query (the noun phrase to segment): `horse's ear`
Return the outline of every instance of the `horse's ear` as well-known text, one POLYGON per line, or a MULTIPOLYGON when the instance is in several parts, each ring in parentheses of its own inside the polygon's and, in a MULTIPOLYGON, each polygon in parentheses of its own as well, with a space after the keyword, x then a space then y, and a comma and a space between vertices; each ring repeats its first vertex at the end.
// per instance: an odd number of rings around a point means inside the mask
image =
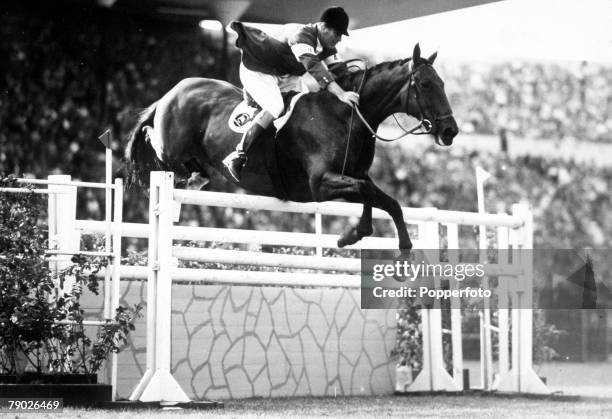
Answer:
POLYGON ((414 48, 413 53, 413 61, 414 65, 417 65, 421 57, 420 56, 421 53, 419 43, 417 43, 414 48))
POLYGON ((431 65, 432 64, 433 64, 437 56, 437 51, 435 52, 429 57, 427 59, 431 65))

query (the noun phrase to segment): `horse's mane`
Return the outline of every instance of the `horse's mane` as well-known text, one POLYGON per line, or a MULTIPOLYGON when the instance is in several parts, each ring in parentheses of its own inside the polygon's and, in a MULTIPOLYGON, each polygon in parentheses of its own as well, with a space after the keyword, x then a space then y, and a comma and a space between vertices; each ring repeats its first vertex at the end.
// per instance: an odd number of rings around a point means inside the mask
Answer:
MULTIPOLYGON (((331 68, 332 71, 339 85, 346 89, 348 88, 352 89, 358 86, 364 76, 364 70, 361 69, 354 71, 349 70, 353 64, 348 65, 350 66, 340 65, 331 68)), ((386 61, 365 69, 366 74, 365 75, 366 79, 372 78, 374 76, 383 72, 388 72, 403 66, 412 60, 412 58, 407 58, 391 61, 386 61)))

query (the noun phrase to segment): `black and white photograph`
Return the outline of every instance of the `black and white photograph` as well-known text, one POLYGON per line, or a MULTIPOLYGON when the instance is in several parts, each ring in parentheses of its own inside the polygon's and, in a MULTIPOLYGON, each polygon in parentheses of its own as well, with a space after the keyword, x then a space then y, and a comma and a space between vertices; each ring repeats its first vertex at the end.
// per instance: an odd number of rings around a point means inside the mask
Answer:
POLYGON ((218 417, 309 417, 612 418, 612 247, 612 108, 612 0, 311 0, 1 0, 0 5, 0 413, 9 417, 123 418, 218 417))

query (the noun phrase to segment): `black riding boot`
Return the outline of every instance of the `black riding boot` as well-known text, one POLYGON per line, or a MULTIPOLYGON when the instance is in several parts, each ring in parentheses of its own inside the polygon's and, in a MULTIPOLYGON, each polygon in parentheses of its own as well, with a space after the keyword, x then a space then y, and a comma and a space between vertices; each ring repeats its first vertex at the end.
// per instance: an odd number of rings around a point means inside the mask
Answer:
POLYGON ((237 146, 236 149, 225 158, 222 163, 225 165, 236 182, 240 182, 240 173, 244 164, 247 162, 247 153, 257 138, 257 137, 266 129, 257 123, 253 123, 247 132, 243 136, 240 142, 237 146))

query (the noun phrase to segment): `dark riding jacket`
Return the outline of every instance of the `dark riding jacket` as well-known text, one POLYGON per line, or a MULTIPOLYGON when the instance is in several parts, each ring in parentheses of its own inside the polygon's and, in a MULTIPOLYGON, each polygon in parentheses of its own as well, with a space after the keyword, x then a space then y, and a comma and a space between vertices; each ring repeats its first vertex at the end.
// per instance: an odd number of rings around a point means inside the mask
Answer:
POLYGON ((312 75, 323 90, 331 82, 335 80, 322 61, 337 54, 337 50, 333 48, 320 48, 318 40, 318 30, 316 24, 300 25, 286 25, 284 33, 280 39, 275 38, 256 28, 245 25, 236 21, 231 23, 231 27, 238 35, 236 46, 242 50, 242 63, 250 70, 273 75, 290 75, 301 76, 307 71, 312 75))

